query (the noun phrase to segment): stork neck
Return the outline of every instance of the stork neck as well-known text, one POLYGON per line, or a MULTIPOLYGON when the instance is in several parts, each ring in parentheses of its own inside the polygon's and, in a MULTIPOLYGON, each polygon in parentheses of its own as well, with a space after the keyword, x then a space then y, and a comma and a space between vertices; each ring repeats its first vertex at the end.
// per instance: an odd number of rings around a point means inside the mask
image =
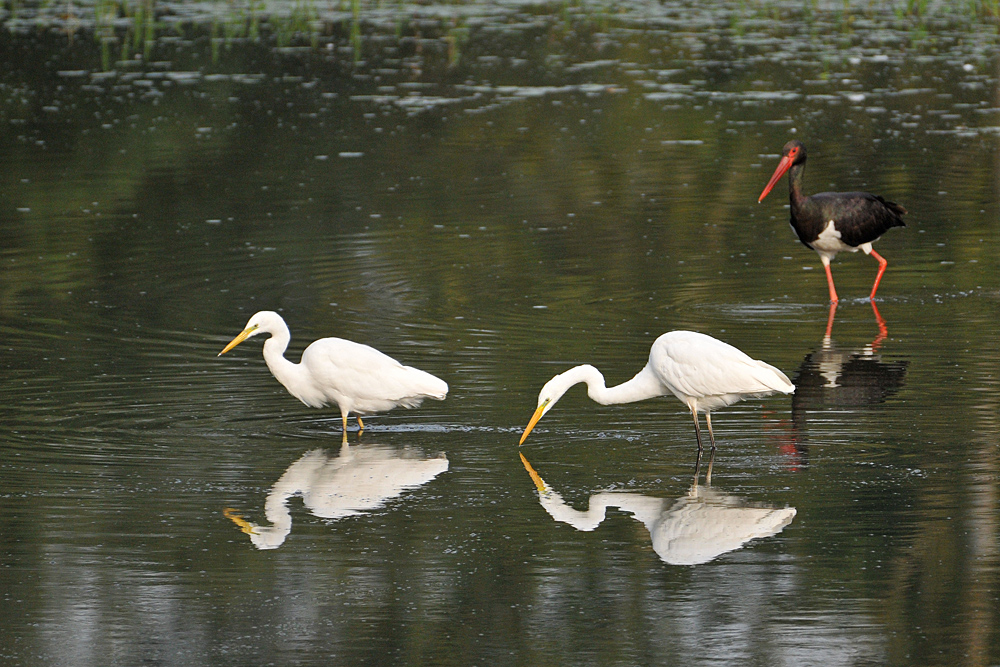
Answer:
POLYGON ((802 191, 801 186, 802 176, 804 169, 804 164, 795 164, 790 168, 788 173, 789 193, 790 204, 794 208, 799 207, 806 198, 802 191))

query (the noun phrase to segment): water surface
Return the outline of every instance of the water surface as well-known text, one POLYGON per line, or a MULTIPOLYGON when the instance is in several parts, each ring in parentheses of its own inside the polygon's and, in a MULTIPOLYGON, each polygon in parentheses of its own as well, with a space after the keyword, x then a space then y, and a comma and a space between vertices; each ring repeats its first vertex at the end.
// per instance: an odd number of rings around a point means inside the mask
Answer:
POLYGON ((0 449, 2 560, 0 655, 5 663, 27 665, 233 664, 988 665, 1000 662, 998 586, 1000 282, 996 256, 999 116, 995 22, 951 9, 919 17, 871 7, 672 3, 629 7, 505 4, 374 8, 357 23, 341 7, 318 7, 304 29, 280 6, 256 36, 236 18, 227 34, 205 17, 165 13, 151 43, 133 49, 125 23, 100 41, 84 16, 73 32, 43 11, 8 14, 0 48, 10 66, 0 74, 0 277, 0 368, 5 408, 0 449), (601 408, 576 389, 543 419, 519 453, 517 441, 546 379, 576 363, 593 363, 613 384, 633 377, 657 335, 691 328, 720 338, 784 370, 799 385, 795 395, 738 404, 717 413, 712 483, 692 488, 695 449, 689 414, 673 399, 601 408), (315 338, 333 335, 364 342, 448 381, 449 399, 373 417, 343 445, 338 412, 301 406, 268 374, 256 339, 216 358, 254 311, 279 310, 292 328, 291 359, 315 338), (756 204, 783 144, 794 136, 809 145, 806 191, 865 189, 906 205, 907 228, 891 230, 877 245, 889 262, 875 311, 866 298, 877 264, 861 254, 839 256, 832 265, 842 300, 830 326, 822 266, 789 230, 783 188, 756 204), (773 517, 771 527, 712 551, 706 533, 724 517, 773 517), (394 471, 384 489, 358 489, 349 460, 394 471), (678 558, 662 546, 662 535, 690 537, 702 556, 678 558))

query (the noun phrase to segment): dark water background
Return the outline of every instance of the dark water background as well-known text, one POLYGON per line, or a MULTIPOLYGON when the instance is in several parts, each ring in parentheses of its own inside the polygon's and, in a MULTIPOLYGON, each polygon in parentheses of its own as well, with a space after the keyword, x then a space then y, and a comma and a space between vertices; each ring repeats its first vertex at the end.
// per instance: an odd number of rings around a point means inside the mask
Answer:
POLYGON ((343 6, 158 6, 156 17, 8 7, 0 37, 0 387, 0 663, 14 665, 438 664, 443 665, 994 665, 1000 663, 1000 451, 1000 276, 997 257, 1000 113, 996 23, 984 6, 846 3, 667 3, 649 4, 492 4, 343 6), (674 399, 601 408, 575 389, 540 423, 518 456, 517 441, 546 379, 574 364, 592 362, 615 384, 637 372, 657 334, 695 328, 782 368, 800 387, 794 396, 746 402, 717 413, 713 489, 689 494, 695 451, 690 417, 674 399), (261 309, 279 310, 292 328, 291 359, 310 341, 329 334, 364 342, 449 381, 449 400, 376 416, 342 448, 338 413, 304 408, 269 375, 255 338, 221 359, 217 352, 261 309), (784 183, 762 205, 755 202, 786 141, 794 136, 809 145, 806 191, 867 189, 904 204, 911 213, 876 246, 890 262, 876 302, 884 331, 866 298, 877 264, 863 255, 840 255, 832 265, 842 300, 827 341, 827 290, 819 261, 788 230, 784 183), (351 477, 351 460, 407 470, 414 476, 375 505, 350 513, 332 506, 333 488, 351 477), (785 511, 786 524, 695 565, 671 564, 670 535, 712 551, 712 532, 736 532, 753 511, 785 511), (277 526, 268 550, 252 543, 247 523, 277 526))

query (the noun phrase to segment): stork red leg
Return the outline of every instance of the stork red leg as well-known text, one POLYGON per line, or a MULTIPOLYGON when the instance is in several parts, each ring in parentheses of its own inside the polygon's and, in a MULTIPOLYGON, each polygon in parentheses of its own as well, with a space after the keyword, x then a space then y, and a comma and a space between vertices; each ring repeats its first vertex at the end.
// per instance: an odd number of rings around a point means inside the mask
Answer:
POLYGON ((887 261, 873 249, 870 254, 879 262, 879 268, 869 299, 874 300, 878 286, 887 267, 887 261))
POLYGON ((830 297, 830 302, 835 304, 839 302, 839 300, 835 288, 831 270, 830 267, 829 260, 824 257, 821 257, 827 277, 830 297))

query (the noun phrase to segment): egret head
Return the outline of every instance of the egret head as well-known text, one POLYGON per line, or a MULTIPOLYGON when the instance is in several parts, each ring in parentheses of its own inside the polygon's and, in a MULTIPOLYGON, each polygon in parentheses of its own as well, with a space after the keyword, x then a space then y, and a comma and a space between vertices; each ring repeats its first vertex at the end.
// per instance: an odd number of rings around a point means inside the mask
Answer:
POLYGON ((523 444, 529 434, 541 418, 549 411, 571 386, 581 381, 578 377, 578 369, 583 367, 576 367, 566 372, 555 376, 543 386, 539 394, 537 407, 521 437, 519 445, 523 444))
POLYGON ((277 314, 271 311, 260 311, 250 318, 242 332, 233 339, 217 356, 221 356, 249 338, 259 333, 269 331, 268 324, 275 318, 281 318, 277 314))

